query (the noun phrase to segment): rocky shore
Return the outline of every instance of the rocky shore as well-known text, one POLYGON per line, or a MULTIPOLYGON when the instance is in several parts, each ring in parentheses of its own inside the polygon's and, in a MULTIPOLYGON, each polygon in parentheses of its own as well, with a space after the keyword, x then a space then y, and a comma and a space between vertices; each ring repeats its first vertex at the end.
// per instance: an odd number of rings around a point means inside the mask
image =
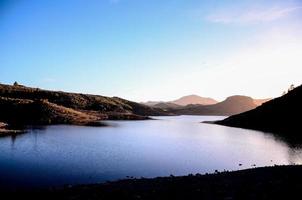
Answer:
POLYGON ((0 122, 0 137, 11 135, 15 135, 19 134, 24 133, 24 130, 22 129, 15 128, 11 127, 7 124, 2 122, 0 122))
POLYGON ((299 199, 300 193, 302 186, 302 166, 298 165, 292 165, 290 166, 279 166, 258 168, 229 172, 218 172, 211 174, 200 175, 200 174, 177 177, 172 176, 152 179, 131 179, 92 185, 70 186, 58 189, 51 189, 36 191, 6 191, 2 194, 8 195, 12 198, 18 197, 34 199, 80 200, 115 199, 133 200, 136 199, 152 200, 150 199, 179 199, 232 200, 251 200, 299 199))

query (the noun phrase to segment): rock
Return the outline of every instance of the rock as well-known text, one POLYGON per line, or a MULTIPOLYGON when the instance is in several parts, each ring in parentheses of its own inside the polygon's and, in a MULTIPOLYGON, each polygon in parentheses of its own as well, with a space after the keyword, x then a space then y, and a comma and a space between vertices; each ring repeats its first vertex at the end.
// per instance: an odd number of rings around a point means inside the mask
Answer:
POLYGON ((9 125, 8 124, 1 122, 0 123, 0 128, 5 128, 9 125))

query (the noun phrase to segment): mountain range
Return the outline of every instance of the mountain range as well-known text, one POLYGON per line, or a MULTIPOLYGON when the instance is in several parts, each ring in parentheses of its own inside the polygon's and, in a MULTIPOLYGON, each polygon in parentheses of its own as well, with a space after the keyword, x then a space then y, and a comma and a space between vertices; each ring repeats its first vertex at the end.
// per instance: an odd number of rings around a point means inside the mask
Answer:
POLYGON ((194 95, 189 95, 181 97, 178 99, 171 101, 166 102, 164 101, 153 101, 143 102, 141 103, 150 106, 160 107, 160 103, 165 107, 167 107, 167 105, 175 106, 175 105, 184 106, 191 104, 196 104, 209 105, 219 103, 216 100, 208 97, 203 97, 196 95, 192 94, 194 95), (167 104, 165 105, 162 104, 167 104))
POLYGON ((147 106, 148 105, 155 108, 159 108, 171 113, 178 115, 223 115, 227 116, 236 114, 250 110, 255 108, 265 102, 269 101, 271 99, 253 99, 250 97, 237 95, 228 97, 223 102, 218 102, 214 99, 210 98, 201 97, 197 95, 188 95, 190 96, 185 96, 173 101, 165 102, 161 102, 151 101, 147 102, 147 106))
POLYGON ((167 110, 169 111, 176 114, 185 115, 218 115, 227 116, 236 114, 250 110, 256 108, 257 106, 251 97, 236 95, 238 96, 233 96, 229 97, 223 101, 215 104, 209 105, 204 105, 192 104, 179 108, 171 109, 167 110))
POLYGON ((221 102, 218 102, 211 98, 206 98, 195 95, 185 96, 179 99, 169 102, 149 102, 152 106, 141 104, 117 97, 107 97, 98 95, 94 95, 56 91, 51 91, 38 88, 32 88, 17 84, 13 85, 8 85, 0 84, 0 122, 10 125, 30 125, 65 124, 88 125, 101 125, 100 121, 109 119, 114 120, 133 119, 135 120, 148 119, 148 116, 186 115, 233 115, 253 109, 258 106, 252 98, 245 96, 232 96, 221 102))

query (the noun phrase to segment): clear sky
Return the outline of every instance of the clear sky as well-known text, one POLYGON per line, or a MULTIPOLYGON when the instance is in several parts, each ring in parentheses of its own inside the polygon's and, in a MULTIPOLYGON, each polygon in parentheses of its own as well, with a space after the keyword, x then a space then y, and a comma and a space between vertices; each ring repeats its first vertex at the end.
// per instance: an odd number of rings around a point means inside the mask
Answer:
POLYGON ((278 96, 292 83, 298 85, 302 83, 302 0, 222 0, 218 1, 210 0, 0 0, 0 82, 10 84, 15 81, 30 86, 50 89, 99 94, 109 96, 118 96, 136 101, 157 100, 172 100, 184 95, 193 94, 212 97, 221 100, 230 95, 239 94, 260 98, 278 96))

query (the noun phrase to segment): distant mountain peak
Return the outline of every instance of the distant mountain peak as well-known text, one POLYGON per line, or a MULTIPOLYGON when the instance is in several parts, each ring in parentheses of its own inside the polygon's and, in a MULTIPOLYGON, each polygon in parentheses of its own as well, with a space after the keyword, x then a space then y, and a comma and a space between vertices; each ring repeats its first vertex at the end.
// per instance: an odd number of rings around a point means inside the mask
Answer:
POLYGON ((250 96, 238 95, 232 95, 234 96, 230 96, 225 99, 225 101, 248 101, 252 102, 254 101, 253 98, 249 97, 250 96))
POLYGON ((209 105, 216 104, 217 102, 217 101, 211 98, 207 97, 203 97, 193 94, 190 95, 184 96, 176 100, 170 102, 178 105, 185 106, 190 104, 194 104, 209 105))

